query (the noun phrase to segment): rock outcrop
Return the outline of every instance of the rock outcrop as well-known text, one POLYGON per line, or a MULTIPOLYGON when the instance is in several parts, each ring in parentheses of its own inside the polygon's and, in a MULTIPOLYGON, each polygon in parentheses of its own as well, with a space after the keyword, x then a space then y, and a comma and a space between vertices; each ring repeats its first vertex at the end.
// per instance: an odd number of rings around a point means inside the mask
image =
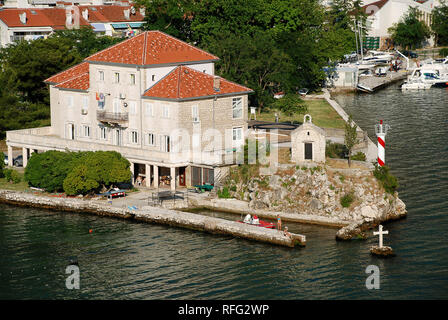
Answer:
POLYGON ((247 184, 239 184, 231 180, 227 182, 227 187, 234 198, 248 202, 249 208, 255 211, 276 212, 301 215, 316 216, 341 222, 345 227, 338 231, 336 238, 340 240, 346 240, 356 238, 366 238, 365 231, 376 226, 384 221, 399 219, 407 215, 406 206, 398 197, 398 193, 392 194, 387 193, 373 175, 371 169, 336 169, 317 166, 309 167, 289 165, 278 170, 276 174, 269 176, 259 176, 250 178, 247 184))

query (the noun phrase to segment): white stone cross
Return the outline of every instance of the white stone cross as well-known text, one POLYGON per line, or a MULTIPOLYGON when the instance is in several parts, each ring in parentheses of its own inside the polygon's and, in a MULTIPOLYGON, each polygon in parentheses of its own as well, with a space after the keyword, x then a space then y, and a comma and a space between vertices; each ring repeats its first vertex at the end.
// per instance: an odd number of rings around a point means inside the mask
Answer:
POLYGON ((383 236, 384 234, 388 234, 390 232, 386 231, 383 231, 383 226, 381 225, 379 225, 379 231, 377 232, 373 232, 374 235, 379 235, 379 247, 382 248, 383 246, 383 236))

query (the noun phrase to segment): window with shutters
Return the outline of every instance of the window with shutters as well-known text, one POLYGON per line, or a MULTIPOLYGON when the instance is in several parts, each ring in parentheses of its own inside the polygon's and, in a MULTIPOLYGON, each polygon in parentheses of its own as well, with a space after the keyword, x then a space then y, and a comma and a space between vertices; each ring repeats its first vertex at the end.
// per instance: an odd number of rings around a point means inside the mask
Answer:
POLYGON ((198 105, 193 105, 192 108, 192 115, 193 123, 198 123, 200 122, 199 115, 199 110, 198 105))
POLYGON ((134 131, 131 131, 131 143, 133 144, 137 144, 138 142, 138 132, 136 130, 132 130, 134 131))
POLYGON ((167 106, 163 106, 162 109, 162 117, 165 118, 169 118, 170 114, 169 116, 169 107, 167 106))
POLYGON ((83 96, 82 99, 82 108, 83 114, 87 114, 89 104, 89 100, 88 96, 83 96))
POLYGON ((242 104, 242 98, 234 98, 233 97, 232 102, 233 118, 235 119, 242 118, 243 113, 242 104))
POLYGON ((147 144, 150 146, 154 146, 155 144, 155 135, 152 133, 148 133, 147 136, 147 144))
POLYGON ((72 95, 68 95, 66 96, 66 100, 65 102, 67 107, 73 107, 74 103, 74 97, 72 95))
POLYGON ((131 101, 129 102, 130 114, 132 115, 136 115, 137 113, 137 102, 135 101, 131 101))
POLYGON ((150 103, 145 103, 145 115, 151 117, 154 115, 153 110, 153 105, 150 103))

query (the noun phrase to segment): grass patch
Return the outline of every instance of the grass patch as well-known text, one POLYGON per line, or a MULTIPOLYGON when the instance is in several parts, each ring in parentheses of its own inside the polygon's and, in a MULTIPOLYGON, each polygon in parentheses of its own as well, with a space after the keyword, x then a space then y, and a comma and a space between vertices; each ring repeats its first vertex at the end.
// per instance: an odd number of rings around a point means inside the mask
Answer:
POLYGON ((340 202, 342 206, 342 207, 346 208, 350 207, 350 206, 354 200, 354 196, 353 193, 346 193, 345 195, 341 197, 340 202))
POLYGON ((20 180, 20 181, 16 183, 7 180, 7 177, 4 177, 0 178, 0 189, 18 191, 27 191, 31 190, 28 185, 28 184, 24 179, 24 173, 13 169, 9 169, 16 173, 13 174, 16 175, 20 180))
POLYGON ((373 173, 375 177, 382 185, 386 192, 393 194, 397 190, 399 186, 397 178, 390 173, 390 169, 387 165, 382 167, 377 164, 375 164, 375 168, 373 173))
MULTIPOLYGON (((344 129, 345 122, 333 108, 325 99, 315 99, 311 100, 304 100, 304 104, 308 109, 307 113, 311 115, 313 123, 319 127, 328 128, 335 128, 344 129)), ((292 114, 291 116, 274 109, 271 109, 266 112, 262 112, 257 116, 257 120, 275 122, 275 113, 278 113, 280 122, 295 122, 302 123, 303 121, 304 114, 292 114)))

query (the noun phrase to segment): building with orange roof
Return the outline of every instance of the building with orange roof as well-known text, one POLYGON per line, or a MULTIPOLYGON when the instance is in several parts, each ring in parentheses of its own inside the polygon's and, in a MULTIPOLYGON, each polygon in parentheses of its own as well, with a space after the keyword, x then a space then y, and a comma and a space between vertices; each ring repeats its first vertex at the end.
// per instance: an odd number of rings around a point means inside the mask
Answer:
POLYGON ((201 185, 205 183, 215 184, 235 162, 235 151, 241 148, 245 141, 247 126, 248 94, 253 93, 251 89, 215 75, 214 63, 220 59, 216 56, 159 31, 147 31, 87 57, 84 61, 45 80, 50 89, 51 126, 42 128, 20 130, 7 132, 8 153, 12 154, 12 148, 22 148, 25 167, 31 151, 58 150, 107 150, 119 152, 130 161, 134 181, 142 181, 146 187, 166 187, 174 190, 178 186, 201 185))
POLYGON ((128 37, 138 34, 144 23, 144 18, 145 14, 144 9, 136 9, 128 2, 119 2, 121 5, 81 5, 73 6, 72 3, 64 2, 58 2, 55 7, 50 7, 4 8, 0 7, 0 45, 4 47, 8 44, 21 40, 33 40, 39 38, 44 38, 51 34, 53 31, 68 28, 91 27, 97 33, 101 35, 118 36, 128 37))

